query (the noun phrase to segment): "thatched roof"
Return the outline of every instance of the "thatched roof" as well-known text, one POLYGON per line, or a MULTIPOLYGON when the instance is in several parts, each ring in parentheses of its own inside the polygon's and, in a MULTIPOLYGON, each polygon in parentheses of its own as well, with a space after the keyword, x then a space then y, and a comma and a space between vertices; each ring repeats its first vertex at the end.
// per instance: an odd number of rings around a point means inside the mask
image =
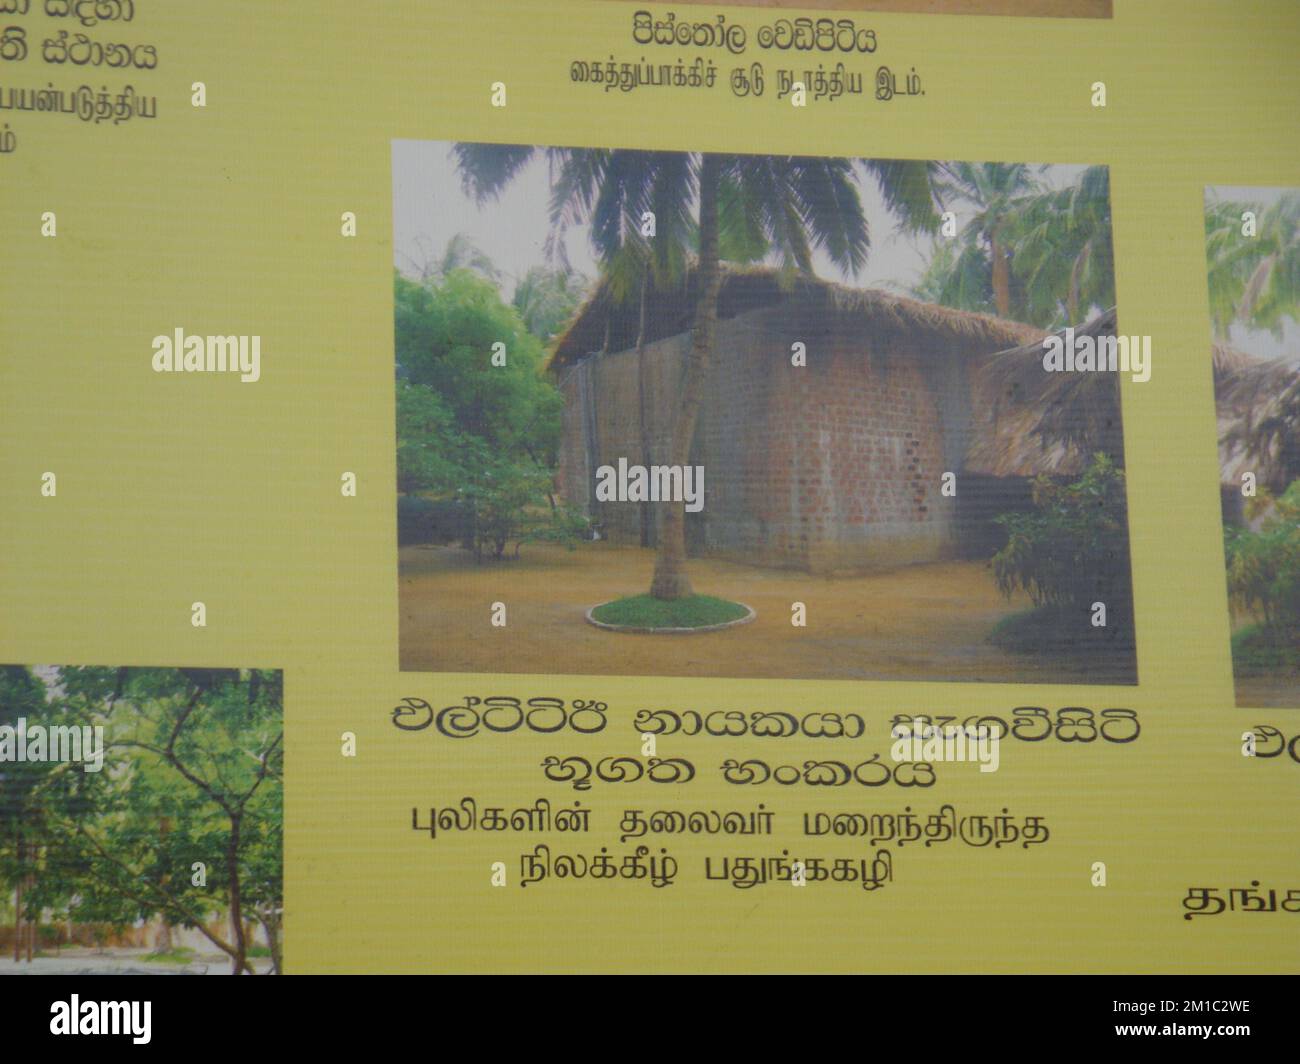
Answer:
POLYGON ((1212 357, 1213 371, 1217 385, 1220 380, 1240 370, 1254 366, 1264 361, 1257 356, 1248 354, 1223 342, 1215 341, 1212 346, 1212 357))
MULTIPOLYGON (((974 378, 972 440, 966 456, 967 471, 994 476, 1075 475, 1084 469, 1094 452, 1104 452, 1123 465, 1123 446, 1117 372, 1048 372, 1043 366, 1045 333, 1035 340, 993 355, 979 366, 974 378)), ((1117 324, 1114 308, 1074 330, 1075 337, 1115 335, 1117 324)))
MULTIPOLYGON (((1041 329, 983 314, 961 311, 876 290, 857 289, 801 275, 790 277, 771 267, 726 268, 719 298, 719 318, 728 319, 750 311, 782 306, 795 307, 816 314, 858 315, 873 332, 906 330, 970 340, 992 352, 1042 337, 1041 329)), ((549 364, 554 370, 566 367, 592 354, 627 350, 636 347, 640 317, 639 298, 615 302, 607 281, 602 281, 557 341, 549 364)), ((646 292, 646 343, 690 331, 696 300, 696 272, 693 268, 681 284, 646 292)))
POLYGON ((1300 474, 1300 356, 1266 359, 1237 352, 1240 358, 1233 366, 1220 370, 1216 344, 1215 359, 1215 386, 1221 483, 1240 486, 1243 472, 1254 472, 1259 483, 1276 491, 1284 490, 1291 479, 1300 474))
MULTIPOLYGON (((966 465, 968 471, 998 476, 1024 476, 1040 472, 1069 475, 1080 473, 1092 452, 1103 451, 1122 464, 1123 448, 1118 375, 1110 372, 1046 372, 1042 366, 1042 340, 993 355, 975 374, 974 429, 966 465)), ((1212 347, 1221 483, 1240 486, 1242 472, 1254 472, 1260 484, 1280 492, 1300 471, 1300 355, 1278 359, 1260 358, 1218 341, 1212 347)), ((1076 331, 1075 335, 1107 336, 1118 331, 1114 308, 1076 331)))

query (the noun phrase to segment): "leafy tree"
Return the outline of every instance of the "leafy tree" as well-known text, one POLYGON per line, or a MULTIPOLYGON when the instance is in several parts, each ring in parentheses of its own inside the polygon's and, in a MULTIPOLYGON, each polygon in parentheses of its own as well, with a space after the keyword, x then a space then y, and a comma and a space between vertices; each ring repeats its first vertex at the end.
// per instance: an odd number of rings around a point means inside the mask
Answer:
MULTIPOLYGON (((234 973, 250 971, 244 921, 257 919, 271 933, 278 930, 281 895, 282 688, 279 672, 257 670, 64 668, 57 671, 57 692, 39 714, 41 724, 104 727, 106 754, 103 770, 88 774, 74 761, 53 765, 26 797, 26 809, 38 815, 42 830, 39 868, 28 901, 29 916, 48 908, 78 922, 123 927, 158 915, 167 925, 195 928, 230 957, 234 973), (207 926, 212 915, 223 910, 229 914, 229 936, 207 926), (196 861, 208 868, 207 882, 196 882, 196 861)), ((278 963, 278 937, 270 937, 272 953, 278 963)))
POLYGON ((409 384, 427 389, 441 400, 442 413, 434 415, 432 403, 419 404, 424 417, 447 418, 453 443, 457 434, 479 438, 501 456, 532 453, 540 462, 552 458, 559 439, 561 400, 556 390, 542 376, 543 349, 539 340, 530 334, 513 308, 502 302, 495 286, 468 271, 454 271, 437 285, 419 285, 397 275, 395 281, 397 353, 409 384), (494 365, 490 358, 497 343, 505 346, 505 365, 494 365))
MULTIPOLYGON (((564 513, 551 495, 551 471, 556 463, 562 404, 558 389, 543 375, 543 342, 526 327, 517 309, 503 302, 495 285, 466 270, 454 270, 437 284, 417 284, 395 273, 395 321, 397 354, 405 376, 397 382, 397 456, 399 489, 404 492, 426 491, 455 507, 453 526, 477 560, 503 556, 507 543, 547 537, 557 532, 574 533, 570 514, 564 513), (504 344, 505 365, 495 364, 492 356, 496 344, 504 344)), ((405 525, 413 527, 420 523, 403 516, 405 525)))
POLYGON ((460 455, 465 445, 465 436, 454 427, 455 417, 446 400, 429 386, 398 380, 397 385, 396 407, 397 417, 397 457, 398 491, 413 492, 426 487, 454 485, 461 473, 460 455))
MULTIPOLYGON (((648 270, 657 278, 682 277, 691 251, 695 251, 698 297, 668 459, 671 465, 687 464, 713 347, 724 258, 730 253, 745 261, 772 254, 786 271, 812 272, 813 249, 820 249, 840 268, 856 272, 864 264, 870 242, 853 163, 843 159, 474 144, 456 144, 454 154, 466 187, 481 203, 496 198, 540 151, 553 168, 551 218, 556 234, 572 224, 587 223, 605 275, 627 296, 638 289, 648 270), (644 218, 654 216, 654 236, 648 235, 644 218)), ((879 184, 888 204, 915 227, 934 226, 931 163, 866 161, 862 166, 879 184)), ((686 569, 684 502, 665 508, 650 593, 658 599, 676 599, 693 593, 686 569)))
MULTIPOLYGON (((41 851, 48 830, 35 795, 51 768, 46 762, 0 761, 0 880, 14 896, 14 960, 19 960, 36 914, 32 894, 39 868, 41 851)), ((34 722, 42 719, 45 708, 45 687, 26 667, 0 666, 0 724, 16 728, 19 718, 34 722)))
POLYGON ((268 943, 274 974, 282 973, 283 851, 283 787, 264 788, 253 808, 253 815, 246 819, 244 827, 244 850, 242 864, 242 895, 245 913, 259 924, 268 943))

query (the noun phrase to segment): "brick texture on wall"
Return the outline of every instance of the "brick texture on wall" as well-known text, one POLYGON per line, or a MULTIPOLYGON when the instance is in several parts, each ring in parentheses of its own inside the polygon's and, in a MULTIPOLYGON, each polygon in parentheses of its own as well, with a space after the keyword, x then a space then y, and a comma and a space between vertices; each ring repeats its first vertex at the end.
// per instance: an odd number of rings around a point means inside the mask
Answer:
MULTIPOLYGON (((942 558, 955 554, 956 500, 940 496, 942 473, 959 472, 970 428, 969 359, 968 342, 932 331, 921 334, 872 329, 865 319, 848 311, 814 315, 788 303, 719 322, 705 395, 692 448, 692 463, 704 466, 704 510, 687 516, 689 549, 747 562, 820 572, 849 571, 942 558), (792 344, 805 344, 807 366, 791 366, 792 344)), ((566 405, 557 486, 566 500, 587 510, 603 535, 618 543, 642 543, 642 504, 594 501, 594 477, 600 464, 665 464, 690 335, 685 333, 645 346, 645 420, 650 456, 643 456, 639 359, 636 350, 591 356, 569 369, 560 382, 566 405)), ((648 506, 649 542, 655 541, 659 503, 648 506)))

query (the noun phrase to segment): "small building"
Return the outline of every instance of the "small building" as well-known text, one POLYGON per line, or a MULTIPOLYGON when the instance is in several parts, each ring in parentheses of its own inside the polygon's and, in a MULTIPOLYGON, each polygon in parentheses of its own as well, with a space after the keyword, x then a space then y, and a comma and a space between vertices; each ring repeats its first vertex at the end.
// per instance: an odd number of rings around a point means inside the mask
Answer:
MULTIPOLYGON (((690 461, 704 467, 704 508, 686 516, 689 551, 814 572, 847 571, 960 556, 986 534, 993 514, 1028 504, 1029 481, 1035 474, 1072 475, 1086 464, 1086 448, 1055 442, 1040 431, 1042 418, 1029 400, 1050 384, 1040 362, 1044 332, 1028 325, 766 269, 728 269, 719 296, 719 321, 690 461), (940 494, 945 472, 957 476, 956 499, 940 494), (801 349, 807 364, 794 364, 801 349)), ((619 543, 654 545, 658 506, 596 499, 597 469, 623 460, 648 467, 666 463, 684 365, 690 349, 695 293, 694 273, 674 290, 649 289, 643 300, 615 301, 602 283, 558 341, 550 363, 565 399, 557 488, 566 501, 584 509, 604 536, 619 543)), ((1110 373, 1101 389, 1092 381, 1085 388, 1113 394, 1113 419, 1118 429, 1118 390, 1110 373)), ((1113 311, 1100 327, 1114 328, 1113 311)))

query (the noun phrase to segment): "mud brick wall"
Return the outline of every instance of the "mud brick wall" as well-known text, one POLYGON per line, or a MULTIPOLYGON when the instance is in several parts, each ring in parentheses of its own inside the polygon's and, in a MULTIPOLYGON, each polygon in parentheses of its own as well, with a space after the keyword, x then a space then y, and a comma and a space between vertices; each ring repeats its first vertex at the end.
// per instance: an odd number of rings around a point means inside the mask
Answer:
MULTIPOLYGON (((590 357, 569 370, 559 383, 564 397, 564 428, 559 457, 558 488, 565 501, 586 510, 604 537, 618 543, 638 544, 641 537, 641 507, 635 503, 600 503, 594 498, 596 469, 605 464, 616 466, 621 456, 631 464, 666 464, 682 369, 690 341, 688 335, 678 335, 645 346, 647 434, 651 461, 642 460, 637 351, 590 357)), ((657 507, 651 506, 651 542, 655 542, 657 507)), ((711 486, 705 469, 705 502, 708 507, 711 486)))
MULTIPOLYGON (((690 548, 743 562, 821 572, 850 571, 955 555, 956 501, 939 496, 942 472, 960 472, 970 421, 967 357, 960 342, 868 329, 860 315, 801 313, 789 304, 721 321, 690 462, 704 465, 705 511, 687 517, 690 548), (790 365, 791 344, 806 345, 807 366, 790 365)), ((641 540, 641 508, 635 503, 595 503, 594 469, 625 456, 630 464, 642 464, 635 350, 589 358, 564 376, 565 422, 558 482, 565 499, 586 509, 612 541, 637 545, 641 540)), ((691 338, 684 333, 646 347, 647 408, 651 453, 647 465, 666 463, 681 374, 691 338)))

